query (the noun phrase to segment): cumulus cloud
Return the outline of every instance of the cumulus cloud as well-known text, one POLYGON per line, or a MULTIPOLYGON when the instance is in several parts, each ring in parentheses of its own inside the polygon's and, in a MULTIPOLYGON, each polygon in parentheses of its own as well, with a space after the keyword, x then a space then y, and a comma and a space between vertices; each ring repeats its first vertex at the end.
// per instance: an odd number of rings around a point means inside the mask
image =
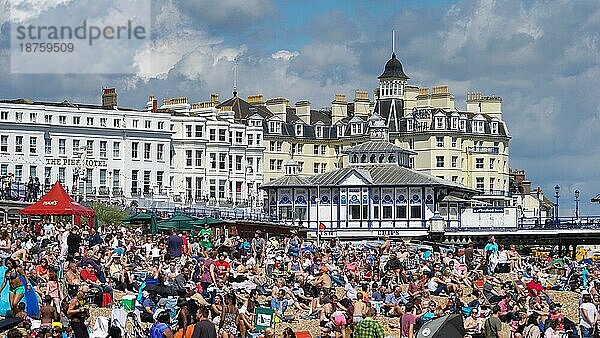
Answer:
POLYGON ((0 25, 9 21, 19 23, 36 17, 42 13, 63 4, 67 4, 72 0, 1 0, 0 3, 0 21, 0 25))
POLYGON ((298 56, 300 54, 297 52, 293 52, 286 50, 280 50, 270 55, 274 59, 276 59, 288 61, 298 56))

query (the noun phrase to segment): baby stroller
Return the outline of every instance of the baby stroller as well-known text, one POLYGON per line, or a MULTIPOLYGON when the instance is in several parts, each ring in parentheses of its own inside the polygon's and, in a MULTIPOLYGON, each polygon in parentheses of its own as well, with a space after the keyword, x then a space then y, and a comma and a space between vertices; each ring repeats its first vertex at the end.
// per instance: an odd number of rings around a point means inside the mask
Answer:
POLYGON ((564 291, 573 291, 580 290, 583 286, 583 281, 582 276, 580 270, 582 269, 577 266, 574 261, 567 269, 566 276, 559 278, 556 283, 551 289, 555 290, 564 291))

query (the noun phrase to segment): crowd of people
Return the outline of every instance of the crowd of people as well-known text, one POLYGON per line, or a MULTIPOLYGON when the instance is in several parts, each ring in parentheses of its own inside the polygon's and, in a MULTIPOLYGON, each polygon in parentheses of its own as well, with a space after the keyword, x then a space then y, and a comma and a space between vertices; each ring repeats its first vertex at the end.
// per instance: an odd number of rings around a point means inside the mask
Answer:
POLYGON ((6 175, 0 177, 0 200, 22 200, 28 202, 37 201, 40 194, 42 186, 38 177, 29 177, 29 180, 23 185, 20 181, 16 179, 13 173, 7 173, 6 175))
POLYGON ((125 318, 131 318, 138 336, 155 338, 188 337, 199 338, 276 337, 272 326, 262 331, 256 327, 257 308, 272 309, 274 322, 285 328, 279 337, 296 337, 295 323, 310 320, 318 322, 321 337, 383 338, 387 330, 397 330, 402 338, 413 338, 424 324, 448 314, 459 314, 463 319, 466 337, 477 338, 522 337, 526 338, 575 336, 592 337, 598 318, 597 306, 600 300, 596 268, 591 263, 581 275, 582 284, 578 318, 568 318, 548 291, 558 283, 548 271, 548 259, 523 257, 513 245, 504 246, 491 237, 486 245, 476 247, 472 242, 463 248, 440 248, 395 241, 385 237, 379 241, 343 242, 335 238, 317 243, 303 239, 296 233, 281 236, 265 234, 258 229, 251 238, 221 234, 215 237, 209 228, 193 234, 174 230, 169 234, 148 234, 141 230, 113 225, 92 229, 48 220, 36 223, 3 224, 0 233, 1 279, 0 315, 20 319, 19 327, 7 332, 10 338, 26 336, 61 337, 119 337, 125 334, 125 318), (90 310, 94 307, 112 308, 108 327, 102 327, 101 320, 91 323, 90 310), (115 301, 116 295, 132 295, 132 304, 129 308, 125 301, 115 301), (41 305, 37 309, 32 293, 41 305))

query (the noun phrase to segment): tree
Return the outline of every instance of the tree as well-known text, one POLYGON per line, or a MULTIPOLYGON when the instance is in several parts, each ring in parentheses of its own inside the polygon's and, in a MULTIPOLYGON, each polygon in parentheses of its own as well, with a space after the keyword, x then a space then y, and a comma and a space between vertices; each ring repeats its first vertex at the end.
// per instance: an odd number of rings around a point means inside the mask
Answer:
POLYGON ((96 213, 96 218, 100 223, 105 225, 116 224, 120 223, 122 219, 128 215, 128 213, 122 209, 96 202, 93 202, 91 207, 96 213))

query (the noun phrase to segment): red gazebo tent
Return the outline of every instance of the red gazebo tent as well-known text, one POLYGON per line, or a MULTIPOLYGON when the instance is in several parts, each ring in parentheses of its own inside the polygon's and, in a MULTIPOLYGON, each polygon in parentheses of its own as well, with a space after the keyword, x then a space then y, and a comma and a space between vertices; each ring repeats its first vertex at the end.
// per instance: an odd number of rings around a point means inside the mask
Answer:
POLYGON ((64 189, 58 180, 47 194, 42 197, 39 201, 34 204, 23 209, 19 213, 22 215, 73 215, 75 224, 80 224, 80 217, 86 217, 89 219, 88 224, 93 227, 94 221, 95 211, 85 207, 73 200, 64 189))

